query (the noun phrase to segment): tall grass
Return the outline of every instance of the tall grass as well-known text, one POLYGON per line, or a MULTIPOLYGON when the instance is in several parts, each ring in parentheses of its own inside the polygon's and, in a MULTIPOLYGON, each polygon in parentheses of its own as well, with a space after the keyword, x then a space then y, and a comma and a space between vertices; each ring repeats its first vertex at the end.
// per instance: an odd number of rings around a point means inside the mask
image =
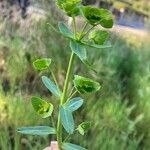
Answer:
POLYGON ((0 125, 0 130, 1 134, 0 139, 0 149, 4 150, 8 150, 33 149, 31 150, 36 149, 34 150, 40 149, 38 150, 42 149, 42 146, 49 144, 48 137, 38 138, 39 137, 34 137, 28 136, 30 137, 19 135, 16 131, 16 130, 18 127, 27 126, 33 126, 36 124, 40 125, 45 124, 49 125, 50 124, 49 120, 40 120, 33 110, 29 102, 30 102, 28 97, 20 98, 22 96, 17 96, 15 97, 10 95, 6 97, 2 95, 0 95, 0 125))

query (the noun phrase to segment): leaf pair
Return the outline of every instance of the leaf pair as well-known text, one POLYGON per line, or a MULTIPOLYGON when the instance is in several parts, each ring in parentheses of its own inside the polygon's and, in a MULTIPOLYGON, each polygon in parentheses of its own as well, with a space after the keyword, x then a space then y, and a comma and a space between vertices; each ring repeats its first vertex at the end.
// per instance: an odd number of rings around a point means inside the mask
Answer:
MULTIPOLYGON (((46 118, 50 116, 51 116, 51 115, 53 111, 53 106, 52 104, 45 101, 38 97, 33 97, 31 98, 32 104, 32 105, 34 109, 42 118, 46 118)), ((56 86, 54 82, 49 79, 48 77, 44 76, 42 76, 42 80, 43 84, 47 87, 47 89, 55 95, 55 96, 60 98, 61 96, 61 92, 57 86, 56 86)))
POLYGON ((88 46, 94 48, 101 48, 99 49, 107 48, 111 47, 111 44, 110 43, 106 43, 106 41, 108 38, 107 34, 106 33, 108 32, 104 31, 100 31, 97 35, 97 31, 96 34, 94 33, 90 36, 90 40, 92 40, 95 42, 87 41, 78 41, 74 38, 74 34, 71 31, 65 24, 61 22, 60 24, 59 22, 59 29, 62 34, 66 37, 72 40, 70 42, 70 47, 71 49, 79 58, 86 66, 92 70, 94 70, 95 71, 92 66, 89 62, 87 56, 86 46, 88 46), (100 34, 101 33, 103 34, 102 38, 100 34), (103 32, 107 32, 105 33, 103 32))
MULTIPOLYGON (((71 39, 71 41, 77 45, 79 46, 77 47, 81 47, 82 50, 83 46, 87 46, 95 48, 102 49, 111 47, 111 44, 110 43, 98 42, 94 43, 96 44, 89 42, 91 41, 77 41, 74 37, 74 35, 72 31, 62 22, 60 22, 58 26, 60 31, 62 35, 70 39, 71 39)), ((106 41, 108 38, 108 34, 107 36, 105 35, 109 33, 108 32, 101 30, 96 30, 90 34, 89 38, 92 39, 93 39, 93 36, 97 38, 99 37, 100 41, 106 41), (100 35, 102 35, 101 39, 100 40, 100 35)))
POLYGON ((73 112, 80 108, 81 107, 83 103, 83 99, 79 97, 75 97, 77 98, 74 98, 64 104, 65 105, 60 106, 60 115, 62 124, 64 128, 67 132, 67 133, 72 134, 74 132, 75 124, 74 126, 73 112))
MULTIPOLYGON (((56 132, 54 128, 46 126, 37 126, 33 127, 28 127, 18 128, 17 131, 22 134, 34 135, 45 136, 51 134, 56 134, 56 132)), ((65 150, 86 150, 86 149, 80 146, 74 144, 68 143, 63 143, 62 148, 65 150)))
MULTIPOLYGON (((59 88, 58 89, 57 85, 54 85, 56 84, 47 77, 46 76, 42 76, 42 80, 43 84, 47 87, 47 89, 55 95, 55 96, 60 98, 61 96, 61 92, 59 88)), ((35 61, 33 63, 34 68, 41 71, 46 69, 50 66, 51 62, 51 59, 45 58, 41 58, 43 59, 38 59, 35 61)))

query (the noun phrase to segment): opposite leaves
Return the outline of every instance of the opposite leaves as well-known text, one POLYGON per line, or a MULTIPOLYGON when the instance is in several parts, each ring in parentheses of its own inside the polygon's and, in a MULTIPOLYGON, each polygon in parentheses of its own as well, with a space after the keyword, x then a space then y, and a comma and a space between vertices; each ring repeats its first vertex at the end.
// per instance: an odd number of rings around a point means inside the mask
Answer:
POLYGON ((73 80, 75 88, 82 94, 87 93, 92 93, 98 91, 100 88, 101 87, 99 83, 88 78, 86 78, 81 76, 75 75, 74 82, 73 80))

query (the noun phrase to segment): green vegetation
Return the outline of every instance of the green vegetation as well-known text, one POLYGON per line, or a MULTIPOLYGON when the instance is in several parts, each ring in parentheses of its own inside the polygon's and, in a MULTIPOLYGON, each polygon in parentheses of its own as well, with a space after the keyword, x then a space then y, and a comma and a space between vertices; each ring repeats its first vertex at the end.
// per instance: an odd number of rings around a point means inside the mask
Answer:
POLYGON ((61 34, 70 40, 70 48, 72 51, 70 57, 69 63, 67 68, 66 75, 62 91, 53 72, 53 68, 51 66, 51 59, 42 58, 35 61, 33 63, 34 68, 41 71, 45 70, 50 69, 53 79, 53 81, 46 76, 42 76, 42 81, 45 86, 53 95, 59 99, 59 102, 57 107, 52 104, 38 97, 32 97, 31 102, 32 100, 32 105, 34 109, 42 118, 46 118, 50 117, 52 121, 52 127, 46 126, 42 126, 26 127, 18 128, 18 132, 23 134, 36 135, 42 136, 45 135, 56 135, 56 139, 58 143, 59 150, 65 149, 63 150, 87 150, 80 146, 73 144, 67 142, 68 137, 72 137, 75 133, 75 131, 79 131, 80 134, 82 129, 82 135, 89 129, 90 123, 86 122, 86 120, 80 124, 76 128, 74 119, 73 112, 80 108, 83 104, 84 100, 80 97, 74 97, 78 94, 83 95, 83 94, 92 93, 98 92, 101 87, 99 83, 91 79, 77 75, 74 75, 74 81, 73 78, 73 72, 75 67, 74 60, 76 56, 88 67, 94 70, 93 66, 90 65, 87 56, 87 52, 86 48, 90 46, 94 48, 100 47, 100 49, 104 48, 108 48, 107 42, 109 35, 109 33, 105 31, 99 29, 95 30, 98 25, 105 28, 112 28, 113 24, 113 19, 112 15, 108 10, 94 7, 86 6, 82 6, 80 0, 62 1, 58 0, 57 5, 70 17, 72 17, 73 22, 72 27, 73 31, 61 21, 58 26, 61 34), (82 16, 85 21, 85 24, 80 32, 77 27, 76 20, 76 16, 82 16), (93 38, 88 38, 90 33, 94 31, 96 36, 91 37, 93 38), (58 106, 58 113, 53 113, 58 106), (66 137, 64 137, 64 128, 67 134, 66 137), (87 25, 92 25, 88 30, 87 25), (57 116, 55 121, 54 115, 57 116), (103 33, 103 36, 100 35, 103 33))
MULTIPOLYGON (((101 49, 96 50, 91 47, 87 49, 89 59, 94 67, 95 72, 87 68, 85 68, 78 59, 75 68, 75 73, 80 72, 84 76, 90 76, 101 84, 101 90, 93 95, 86 95, 82 98, 86 100, 79 112, 75 112, 76 116, 75 121, 78 125, 84 120, 92 121, 92 127, 80 137, 77 132, 73 138, 68 140, 72 143, 76 143, 90 149, 99 150, 100 147, 103 150, 109 149, 114 150, 118 149, 123 150, 129 149, 130 150, 149 150, 150 130, 149 131, 150 117, 150 105, 149 101, 150 93, 150 68, 149 57, 150 59, 149 44, 149 39, 146 37, 134 36, 124 32, 125 37, 114 33, 112 33, 113 37, 109 38, 112 42, 113 48, 101 49)), ((16 132, 16 128, 24 126, 45 125, 49 126, 52 122, 48 119, 41 120, 31 105, 30 97, 34 94, 38 96, 42 95, 45 100, 52 103, 56 106, 57 102, 54 96, 50 95, 48 91, 41 85, 42 83, 37 71, 33 68, 32 61, 38 58, 55 58, 55 64, 51 64, 54 69, 58 83, 62 89, 64 79, 65 71, 67 67, 68 55, 70 51, 67 40, 60 34, 54 31, 47 23, 50 22, 55 26, 56 26, 55 20, 59 20, 54 16, 54 21, 50 15, 47 19, 33 24, 25 30, 15 24, 10 23, 9 21, 1 22, 4 26, 0 28, 1 32, 0 43, 0 71, 3 71, 0 75, 0 82, 3 83, 7 78, 10 83, 10 90, 4 90, 2 85, 0 89, 0 149, 5 150, 42 150, 53 138, 53 136, 43 137, 21 135, 16 132), (1 63, 3 58, 4 63, 1 63), (61 44, 55 44, 57 42, 61 44)), ((45 70, 43 74, 49 75, 50 71, 45 70)), ((82 134, 82 128, 78 128, 82 134)))

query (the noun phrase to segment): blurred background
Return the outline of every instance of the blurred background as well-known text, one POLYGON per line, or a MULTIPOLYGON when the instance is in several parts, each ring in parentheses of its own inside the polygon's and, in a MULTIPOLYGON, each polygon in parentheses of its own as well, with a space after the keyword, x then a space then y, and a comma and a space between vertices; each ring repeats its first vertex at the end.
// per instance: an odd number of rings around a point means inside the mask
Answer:
MULTIPOLYGON (((115 20, 114 28, 111 31, 111 36, 112 48, 102 50, 88 49, 88 56, 98 73, 96 74, 89 70, 77 59, 75 71, 83 75, 93 77, 102 84, 102 89, 94 95, 85 97, 86 102, 83 108, 77 113, 76 122, 80 124, 82 120, 89 120, 93 123, 92 128, 85 136, 75 135, 71 141, 86 147, 90 150, 150 150, 150 37, 150 0, 84 0, 83 5, 94 5, 98 7, 108 8, 113 12, 115 20)), ((64 78, 70 51, 67 40, 59 33, 54 31, 47 23, 51 24, 57 28, 58 21, 67 19, 60 10, 56 9, 54 0, 0 0, 0 150, 41 150, 48 145, 50 141, 53 137, 42 137, 21 135, 16 132, 17 127, 40 125, 50 125, 49 119, 42 119, 36 114, 31 106, 30 99, 31 95, 39 95, 49 100, 53 103, 57 103, 54 98, 44 87, 42 83, 38 72, 33 69, 32 62, 35 58, 48 57, 53 59, 55 65, 54 70, 58 81, 62 86, 64 78)), ((79 18, 78 23, 83 22, 79 18)), ((49 74, 49 72, 44 73, 49 74)))

